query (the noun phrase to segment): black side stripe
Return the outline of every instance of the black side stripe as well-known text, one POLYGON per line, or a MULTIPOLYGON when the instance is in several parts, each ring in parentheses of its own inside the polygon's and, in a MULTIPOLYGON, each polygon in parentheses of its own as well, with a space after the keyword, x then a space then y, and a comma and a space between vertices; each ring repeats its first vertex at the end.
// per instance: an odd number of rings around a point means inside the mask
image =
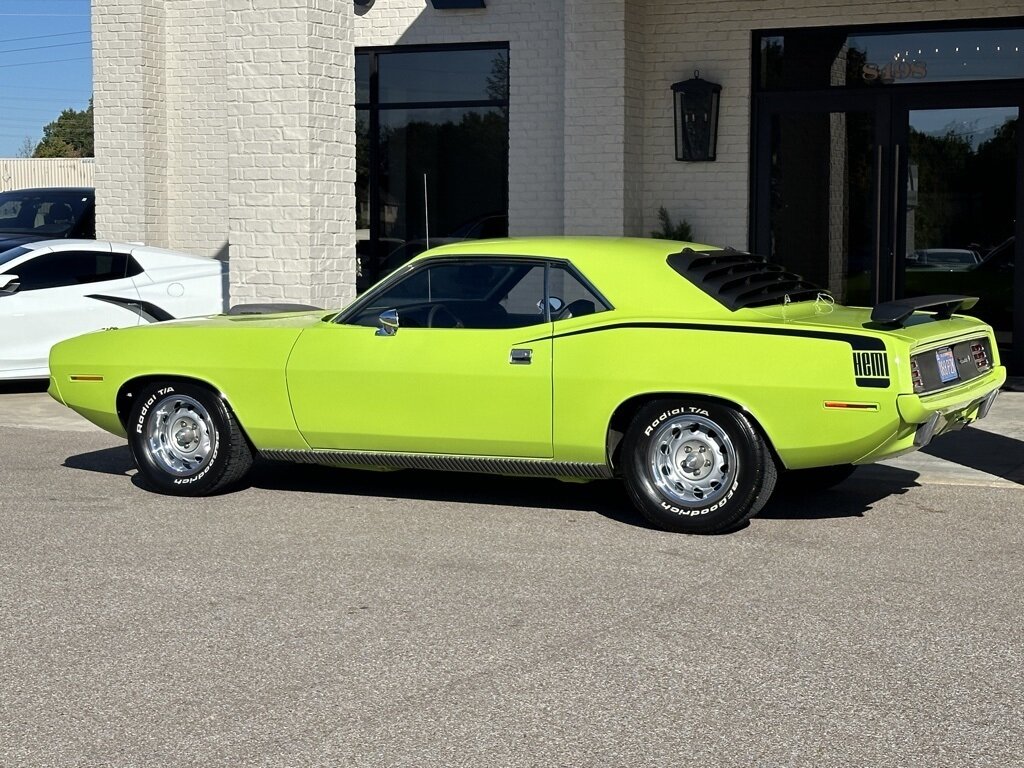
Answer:
POLYGON ((87 295, 88 298, 116 305, 135 313, 144 320, 151 323, 176 319, 172 315, 155 304, 136 299, 99 295, 87 295))
POLYGON ((527 344, 550 339, 554 339, 625 328, 653 328, 687 330, 795 337, 848 343, 854 351, 885 351, 885 346, 882 340, 876 338, 836 332, 753 327, 692 323, 648 322, 623 322, 534 338, 519 344, 527 344))

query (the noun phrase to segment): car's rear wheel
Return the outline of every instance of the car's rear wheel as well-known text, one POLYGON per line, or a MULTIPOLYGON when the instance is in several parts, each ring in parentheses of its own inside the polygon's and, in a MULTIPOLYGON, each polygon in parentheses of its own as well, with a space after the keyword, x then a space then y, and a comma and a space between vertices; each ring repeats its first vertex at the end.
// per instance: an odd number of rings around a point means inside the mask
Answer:
POLYGON ((154 384, 137 393, 127 427, 130 447, 141 475, 149 486, 160 493, 189 496, 209 495, 224 490, 242 479, 252 465, 252 452, 236 418, 222 398, 202 387, 184 382, 167 382, 154 384))
POLYGON ((733 530, 758 511, 767 501, 775 485, 777 472, 773 457, 762 436, 746 416, 738 411, 716 403, 695 399, 664 399, 645 404, 634 417, 623 444, 622 469, 628 492, 640 512, 654 525, 675 532, 710 534, 733 530))

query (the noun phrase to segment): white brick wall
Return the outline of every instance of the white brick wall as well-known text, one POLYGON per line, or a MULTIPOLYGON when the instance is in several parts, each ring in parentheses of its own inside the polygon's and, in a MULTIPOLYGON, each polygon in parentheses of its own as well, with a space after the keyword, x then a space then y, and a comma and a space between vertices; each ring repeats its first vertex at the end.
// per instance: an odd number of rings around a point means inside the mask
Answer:
POLYGON ((168 243, 181 250, 211 256, 228 254, 228 170, 227 103, 228 99, 224 0, 179 0, 166 3, 167 25, 167 59, 168 207, 168 243))
POLYGON ((96 0, 93 8, 92 25, 93 35, 95 138, 98 236, 113 239, 150 242, 158 245, 167 242, 167 155, 164 10, 163 0, 96 0))
POLYGON ((565 47, 566 62, 564 107, 565 113, 565 204, 564 217, 566 234, 622 235, 624 225, 625 195, 626 117, 626 3, 622 0, 566 0, 565 47))
POLYGON ((211 255, 229 255, 232 301, 285 300, 335 306, 354 294, 354 134, 351 21, 352 2, 344 0, 95 0, 93 11, 97 164, 96 168, 98 233, 102 237, 146 242, 211 255))
POLYGON ((228 218, 230 223, 232 300, 287 300, 336 307, 355 294, 354 226, 355 222, 354 89, 350 0, 226 0, 229 170, 228 187, 228 218))

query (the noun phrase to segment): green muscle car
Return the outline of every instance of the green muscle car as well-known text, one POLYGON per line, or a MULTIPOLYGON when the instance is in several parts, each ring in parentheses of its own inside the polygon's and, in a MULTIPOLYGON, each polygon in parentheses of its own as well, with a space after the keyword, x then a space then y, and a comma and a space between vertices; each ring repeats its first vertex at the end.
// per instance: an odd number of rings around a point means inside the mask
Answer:
POLYGON ((934 296, 882 304, 872 309, 841 307, 824 291, 756 256, 705 245, 641 239, 531 238, 462 242, 427 251, 342 310, 215 317, 93 333, 57 344, 50 357, 51 395, 104 429, 127 438, 143 480, 157 492, 199 496, 223 490, 243 479, 255 458, 365 468, 417 468, 584 479, 621 477, 641 514, 660 528, 709 534, 735 528, 765 504, 781 471, 816 488, 839 482, 856 466, 916 450, 938 435, 986 416, 1005 375, 989 326, 955 312, 974 303, 968 296, 934 296))

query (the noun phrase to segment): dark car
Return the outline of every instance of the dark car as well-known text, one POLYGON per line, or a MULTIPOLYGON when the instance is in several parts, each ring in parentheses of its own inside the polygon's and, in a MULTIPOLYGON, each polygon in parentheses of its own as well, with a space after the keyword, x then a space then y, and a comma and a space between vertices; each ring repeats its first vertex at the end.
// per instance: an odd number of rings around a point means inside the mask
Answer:
POLYGON ((59 238, 95 239, 95 194, 92 188, 59 187, 16 190, 0 193, 0 252, 31 242, 59 238))
POLYGON ((908 267, 905 280, 905 295, 912 296, 943 294, 962 294, 980 297, 978 304, 965 313, 978 317, 996 328, 998 337, 1002 338, 1013 326, 1012 316, 1016 239, 1011 236, 989 251, 978 263, 957 269, 946 267, 919 269, 908 267))

